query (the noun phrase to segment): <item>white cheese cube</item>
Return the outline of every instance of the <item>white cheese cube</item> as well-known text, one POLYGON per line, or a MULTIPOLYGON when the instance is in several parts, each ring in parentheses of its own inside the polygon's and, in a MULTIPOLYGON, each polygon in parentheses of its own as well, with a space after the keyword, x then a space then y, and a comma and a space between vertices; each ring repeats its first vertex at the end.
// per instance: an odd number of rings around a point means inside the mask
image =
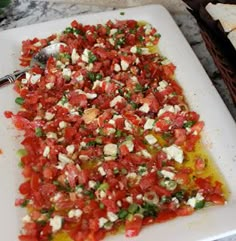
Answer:
POLYGON ((118 219, 118 217, 115 213, 111 212, 107 212, 107 216, 109 220, 109 221, 114 222, 118 219))
POLYGON ((134 144, 132 140, 127 140, 122 143, 122 144, 126 145, 127 149, 128 147, 129 152, 132 152, 134 149, 134 144))
POLYGON ((167 155, 168 160, 173 159, 177 162, 182 163, 184 158, 183 151, 180 147, 174 144, 168 147, 165 147, 162 149, 167 155))
POLYGON ((52 226, 52 232, 56 232, 61 229, 62 225, 62 221, 63 221, 62 217, 58 215, 57 215, 50 219, 50 223, 49 221, 51 228, 52 226))
POLYGON ((110 103, 110 107, 112 107, 116 106, 116 104, 123 101, 125 99, 121 96, 119 95, 115 97, 110 103))
POLYGON ((72 145, 68 145, 66 148, 67 152, 69 155, 74 153, 75 147, 73 144, 72 145))
POLYGON ((149 134, 145 136, 145 140, 151 145, 155 144, 157 141, 157 139, 155 138, 156 137, 151 134, 149 134))
POLYGON ((159 82, 159 86, 157 88, 158 91, 160 92, 166 89, 167 85, 168 87, 168 82, 164 80, 163 80, 159 82))
POLYGON ((97 183, 93 180, 90 180, 88 183, 89 188, 94 189, 95 188, 97 183))
POLYGON ((119 72, 121 69, 120 65, 116 63, 114 66, 114 70, 117 72, 119 72))
POLYGON ((45 85, 48 90, 49 88, 49 90, 53 88, 54 84, 55 83, 50 82, 45 85))
POLYGON ((133 198, 131 196, 127 196, 129 197, 126 197, 126 201, 131 204, 132 202, 133 204, 133 198))
POLYGON ((149 117, 144 125, 144 130, 149 130, 153 129, 153 128, 155 121, 154 119, 149 119, 149 117))
POLYGON ((88 63, 89 61, 89 55, 90 51, 88 49, 84 49, 83 53, 81 57, 84 62, 88 63))
POLYGON ((175 174, 172 172, 165 170, 161 170, 161 174, 165 177, 164 178, 174 179, 175 174))
POLYGON ((64 154, 63 153, 59 153, 58 156, 58 160, 60 161, 58 165, 57 164, 57 169, 58 169, 62 170, 65 166, 66 164, 74 162, 73 161, 73 160, 69 158, 64 154))
POLYGON ((48 146, 47 145, 44 149, 43 153, 43 157, 48 157, 48 156, 50 152, 50 147, 48 146))
POLYGON ((146 103, 142 105, 139 109, 141 111, 145 113, 148 113, 150 110, 150 108, 148 104, 146 103))
POLYGON ((57 139, 57 134, 53 132, 48 132, 46 135, 47 138, 57 139))
POLYGON ((111 28, 109 35, 114 35, 118 30, 114 28, 112 30, 111 28))
POLYGON ((31 75, 30 82, 33 84, 35 84, 40 81, 41 75, 39 74, 34 74, 36 75, 31 75))
POLYGON ((98 173, 99 172, 101 176, 106 176, 106 173, 103 167, 101 165, 98 169, 98 173))
POLYGON ((128 69, 129 65, 129 63, 124 60, 121 60, 121 67, 123 71, 126 71, 128 69))
POLYGON ((109 220, 103 217, 99 218, 99 227, 102 228, 109 220))
POLYGON ((46 112, 44 118, 49 121, 53 119, 55 115, 56 114, 54 114, 50 112, 46 112))
POLYGON ((130 48, 130 52, 135 54, 136 52, 137 54, 137 46, 133 46, 130 48))
POLYGON ((82 213, 83 213, 82 210, 78 209, 73 209, 68 212, 68 217, 71 218, 75 218, 73 217, 77 218, 81 217, 82 213))
POLYGON ((116 144, 110 143, 105 145, 103 150, 105 155, 108 156, 116 156, 118 152, 118 148, 116 144))
POLYGON ((64 129, 67 125, 68 124, 64 121, 60 121, 59 123, 59 127, 62 129, 64 129))
POLYGON ((72 73, 70 68, 64 68, 62 72, 63 77, 69 77, 70 78, 71 77, 71 73, 72 73))
POLYGON ((159 110, 158 115, 158 117, 165 113, 166 112, 171 112, 176 114, 177 113, 182 110, 181 109, 178 105, 171 106, 173 105, 164 105, 164 106, 163 108, 159 110))
POLYGON ((79 59, 79 57, 78 52, 77 54, 75 47, 72 51, 71 57, 72 63, 72 64, 76 64, 79 59))

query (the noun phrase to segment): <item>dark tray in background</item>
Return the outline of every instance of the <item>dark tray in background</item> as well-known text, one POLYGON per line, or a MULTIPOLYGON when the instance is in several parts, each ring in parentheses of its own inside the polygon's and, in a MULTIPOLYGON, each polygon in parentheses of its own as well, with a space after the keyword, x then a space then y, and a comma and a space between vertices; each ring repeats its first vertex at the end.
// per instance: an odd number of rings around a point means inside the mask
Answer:
POLYGON ((225 33, 219 21, 214 21, 208 13, 204 7, 210 2, 214 4, 217 3, 221 3, 236 4, 236 0, 217 0, 219 1, 213 0, 183 0, 188 6, 188 10, 195 18, 200 28, 201 34, 208 50, 213 58, 214 61, 221 74, 224 81, 232 97, 234 103, 236 106, 236 51, 231 43, 227 37, 227 33, 225 33))

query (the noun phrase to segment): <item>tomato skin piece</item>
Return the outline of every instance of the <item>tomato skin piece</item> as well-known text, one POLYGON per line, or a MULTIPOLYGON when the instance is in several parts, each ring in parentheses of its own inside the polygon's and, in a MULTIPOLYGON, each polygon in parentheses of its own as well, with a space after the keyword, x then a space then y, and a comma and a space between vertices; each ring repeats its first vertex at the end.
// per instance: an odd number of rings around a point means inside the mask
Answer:
POLYGON ((21 235, 18 237, 20 241, 39 241, 37 238, 33 237, 30 235, 21 235))
POLYGON ((31 186, 30 181, 25 181, 27 182, 22 183, 19 188, 19 192, 23 195, 25 195, 30 194, 31 190, 31 186))
POLYGON ((34 173, 33 173, 31 177, 31 179, 30 183, 32 191, 38 191, 39 189, 39 185, 40 179, 38 174, 34 173))
POLYGON ((186 135, 186 130, 184 129, 175 129, 174 131, 174 135, 176 139, 175 142, 175 144, 181 146, 179 145, 183 145, 183 144, 186 140, 187 136, 186 135))
POLYGON ((5 110, 4 115, 6 118, 11 118, 13 115, 14 114, 10 111, 6 111, 5 110))
POLYGON ((126 220, 125 227, 125 236, 128 237, 134 237, 138 235, 141 230, 142 226, 143 217, 140 215, 136 215, 138 214, 134 215, 132 219, 130 220, 126 220))
POLYGON ((179 171, 181 172, 176 173, 174 177, 174 180, 178 181, 176 182, 182 185, 187 185, 190 181, 189 174, 184 172, 179 171))
POLYGON ((190 206, 186 205, 184 206, 183 206, 177 209, 176 212, 177 216, 187 216, 191 215, 194 211, 194 208, 190 206))
POLYGON ((175 219, 173 218, 177 217, 177 215, 175 211, 169 210, 164 210, 160 212, 157 217, 155 221, 155 222, 159 223, 169 221, 167 220, 175 219))
POLYGON ((225 198, 219 194, 213 193, 214 194, 209 194, 206 196, 206 200, 212 202, 217 205, 224 205, 225 203, 225 198))
POLYGON ((154 185, 157 181, 157 176, 155 172, 154 173, 150 173, 142 177, 141 181, 140 181, 139 185, 143 191, 147 190, 150 187, 154 185))
POLYGON ((196 158, 195 161, 195 169, 198 171, 203 171, 205 169, 206 165, 206 164, 205 160, 199 157, 200 158, 196 158))

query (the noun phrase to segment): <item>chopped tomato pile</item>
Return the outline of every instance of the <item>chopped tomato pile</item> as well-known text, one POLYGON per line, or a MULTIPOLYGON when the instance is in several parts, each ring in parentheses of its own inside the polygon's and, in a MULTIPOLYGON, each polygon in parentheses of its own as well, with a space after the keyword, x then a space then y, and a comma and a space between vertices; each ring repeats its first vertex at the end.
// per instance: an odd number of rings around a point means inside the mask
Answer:
POLYGON ((174 79, 175 66, 156 50, 160 35, 150 24, 129 20, 93 25, 83 25, 75 21, 61 33, 42 39, 27 40, 23 42, 21 61, 22 66, 28 66, 32 56, 45 46, 57 42, 62 42, 59 55, 49 58, 45 69, 35 65, 19 80, 15 83, 15 89, 19 95, 15 102, 21 106, 17 114, 6 112, 6 117, 11 118, 17 129, 23 130, 24 136, 22 143, 24 149, 20 150, 22 173, 25 179, 19 187, 21 198, 16 200, 16 205, 26 207, 28 213, 23 219, 23 229, 19 237, 19 241, 43 241, 50 240, 60 234, 66 235, 73 241, 101 241, 107 233, 115 233, 123 226, 127 237, 132 237, 138 235, 143 226, 153 223, 160 223, 181 216, 190 215, 196 210, 211 204, 225 204, 225 199, 220 182, 202 174, 207 167, 207 160, 198 155, 190 168, 184 164, 189 162, 187 154, 194 151, 204 124, 197 113, 189 110, 184 98, 182 89, 174 79))

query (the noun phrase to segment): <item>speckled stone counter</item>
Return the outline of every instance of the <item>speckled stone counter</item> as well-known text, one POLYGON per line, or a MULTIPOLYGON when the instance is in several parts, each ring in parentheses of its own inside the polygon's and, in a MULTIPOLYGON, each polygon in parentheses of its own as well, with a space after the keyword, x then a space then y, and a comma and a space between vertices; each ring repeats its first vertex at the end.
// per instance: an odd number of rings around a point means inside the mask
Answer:
MULTIPOLYGON (((97 12, 111 10, 115 8, 100 6, 98 7, 78 4, 74 3, 55 3, 43 1, 21 0, 14 0, 10 6, 0 15, 0 34, 4 30, 21 26, 62 18, 92 12, 97 12)), ((179 7, 180 0, 176 0, 176 7, 178 4, 178 8, 172 7, 170 10, 172 15, 202 64, 220 94, 235 120, 236 120, 236 109, 220 75, 210 55, 206 49, 203 41, 199 32, 198 26, 192 16, 187 12, 183 6, 179 7)), ((236 241, 236 235, 225 238, 219 240, 221 241, 236 241)))

